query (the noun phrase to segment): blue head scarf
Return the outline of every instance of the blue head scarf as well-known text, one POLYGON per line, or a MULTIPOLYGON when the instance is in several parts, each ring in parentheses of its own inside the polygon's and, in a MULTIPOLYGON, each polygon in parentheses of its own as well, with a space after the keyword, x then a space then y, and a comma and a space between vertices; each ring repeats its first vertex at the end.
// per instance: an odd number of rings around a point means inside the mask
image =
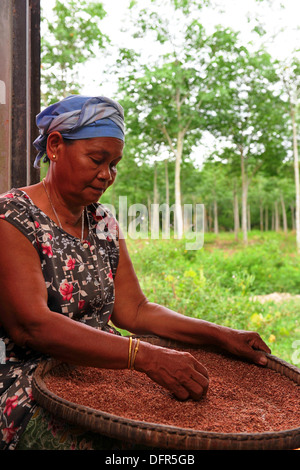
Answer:
POLYGON ((66 139, 84 139, 96 137, 114 137, 125 141, 124 134, 125 130, 124 121, 124 112, 122 106, 114 100, 102 96, 94 97, 90 97, 78 95, 72 95, 48 107, 36 116, 36 121, 40 134, 33 144, 38 151, 34 164, 34 168, 39 168, 39 162, 43 157, 47 157, 46 151, 48 135, 52 132, 57 131, 66 139))

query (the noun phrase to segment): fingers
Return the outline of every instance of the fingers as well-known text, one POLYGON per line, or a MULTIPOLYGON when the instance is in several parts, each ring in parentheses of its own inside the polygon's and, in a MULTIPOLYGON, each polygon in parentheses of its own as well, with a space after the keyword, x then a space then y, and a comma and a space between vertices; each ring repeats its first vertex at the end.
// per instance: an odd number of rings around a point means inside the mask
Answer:
POLYGON ((266 353, 271 353, 270 349, 267 345, 262 339, 259 335, 260 334, 256 333, 249 332, 249 338, 250 338, 247 343, 248 344, 250 349, 249 354, 250 358, 252 359, 254 363, 264 366, 267 365, 267 358, 265 354, 266 353))
POLYGON ((208 372, 206 368, 198 361, 195 358, 194 366, 196 371, 201 374, 208 379, 209 375, 208 377, 208 372))
POLYGON ((175 381, 173 385, 173 393, 176 398, 180 400, 186 400, 190 398, 197 401, 206 396, 209 384, 208 373, 205 367, 200 363, 191 355, 187 354, 186 358, 189 363, 181 373, 174 377, 175 381))
POLYGON ((178 400, 185 401, 190 398, 194 400, 194 401, 198 401, 202 398, 206 396, 208 388, 209 380, 205 377, 201 376, 200 382, 198 376, 197 378, 191 377, 187 380, 181 383, 178 381, 173 385, 171 391, 178 400))
POLYGON ((200 400, 200 398, 205 397, 207 393, 209 385, 209 380, 208 375, 204 375, 199 373, 195 371, 192 375, 191 377, 191 381, 189 385, 189 391, 190 395, 193 400, 200 400))
POLYGON ((198 401, 202 398, 206 396, 208 388, 209 382, 208 378, 198 374, 196 376, 192 376, 184 381, 175 383, 172 391, 173 395, 178 399, 182 401, 186 400, 190 398, 194 400, 194 401, 198 401))
POLYGON ((174 397, 181 401, 187 401, 190 396, 190 394, 188 390, 183 386, 178 383, 172 388, 174 389, 170 390, 174 397))
POLYGON ((253 356, 253 362, 259 365, 266 366, 268 361, 267 357, 264 355, 259 353, 255 353, 253 356))
POLYGON ((250 339, 249 344, 251 347, 257 350, 263 351, 267 353, 271 353, 271 351, 269 347, 268 346, 257 333, 253 333, 253 337, 250 339))
POLYGON ((268 360, 267 359, 266 354, 271 352, 270 348, 268 347, 260 337, 258 333, 254 332, 250 332, 240 331, 237 336, 238 342, 234 344, 233 342, 231 347, 227 349, 232 352, 238 356, 242 357, 255 363, 263 366, 267 365, 268 360))
POLYGON ((158 361, 154 361, 155 367, 147 371, 147 374, 155 381, 171 392, 178 400, 186 400, 190 398, 197 400, 206 395, 209 382, 208 377, 208 373, 205 367, 194 358, 190 353, 162 348, 156 349, 159 354, 158 361))

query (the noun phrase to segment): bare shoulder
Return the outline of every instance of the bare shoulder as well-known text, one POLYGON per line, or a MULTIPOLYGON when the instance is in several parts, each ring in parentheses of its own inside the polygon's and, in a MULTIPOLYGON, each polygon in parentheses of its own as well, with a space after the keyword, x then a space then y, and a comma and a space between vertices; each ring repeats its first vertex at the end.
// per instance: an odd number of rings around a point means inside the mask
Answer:
MULTIPOLYGON (((5 220, 0 219, 0 237, 1 241, 0 246, 0 301, 1 299, 1 291, 7 292, 13 287, 15 294, 22 290, 22 296, 29 284, 41 285, 44 280, 41 267, 40 258, 38 253, 30 241, 26 236, 13 225, 5 220)), ((32 289, 28 289, 28 292, 32 289)))
POLYGON ((6 256, 10 257, 17 254, 21 255, 21 257, 23 253, 25 257, 28 252, 32 256, 36 251, 32 244, 21 231, 17 228, 11 223, 4 218, 2 220, 0 217, 0 237, 1 241, 0 246, 0 256, 6 256))
POLYGON ((4 220, 0 219, 0 303, 1 307, 0 312, 0 322, 11 336, 17 343, 18 333, 20 330, 20 326, 33 317, 37 308, 47 307, 47 290, 45 284, 38 253, 27 238, 16 227, 4 220))
POLYGON ((21 285, 25 285, 29 282, 33 280, 33 276, 42 276, 40 258, 38 253, 32 244, 21 231, 20 231, 12 224, 0 218, 0 237, 1 241, 0 246, 0 285, 3 289, 3 284, 7 285, 11 282, 17 283, 21 285))
POLYGON ((37 183, 37 184, 21 187, 19 189, 27 194, 29 197, 33 202, 33 203, 39 207, 44 201, 44 191, 41 183, 37 183))

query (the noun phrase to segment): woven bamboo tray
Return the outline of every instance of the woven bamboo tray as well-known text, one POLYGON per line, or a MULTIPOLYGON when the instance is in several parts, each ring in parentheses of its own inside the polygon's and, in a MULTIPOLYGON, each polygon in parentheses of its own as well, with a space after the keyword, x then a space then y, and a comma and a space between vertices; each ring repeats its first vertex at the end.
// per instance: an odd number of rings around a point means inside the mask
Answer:
MULTIPOLYGON (((127 442, 148 447, 193 450, 281 450, 296 449, 300 447, 300 423, 298 428, 274 432, 252 433, 219 433, 188 429, 148 422, 137 421, 114 415, 70 402, 52 393, 45 384, 44 379, 53 370, 60 367, 66 368, 70 366, 51 359, 40 364, 33 375, 33 396, 40 405, 57 417, 65 421, 82 427, 88 430, 127 442)), ((267 355, 268 359, 267 367, 285 376, 300 385, 300 369, 272 355, 267 355)), ((142 336, 140 340, 167 347, 194 347, 156 337, 142 336)))

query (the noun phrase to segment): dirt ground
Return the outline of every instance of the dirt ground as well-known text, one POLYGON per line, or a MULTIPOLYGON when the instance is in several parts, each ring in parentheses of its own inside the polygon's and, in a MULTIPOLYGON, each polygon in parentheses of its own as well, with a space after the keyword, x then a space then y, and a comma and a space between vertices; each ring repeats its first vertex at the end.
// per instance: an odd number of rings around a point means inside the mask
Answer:
POLYGON ((252 297, 253 302, 254 301, 258 301, 262 303, 269 302, 267 301, 278 302, 282 302, 295 300, 300 302, 300 295, 294 295, 287 293, 279 293, 275 292, 267 295, 260 295, 252 297))

